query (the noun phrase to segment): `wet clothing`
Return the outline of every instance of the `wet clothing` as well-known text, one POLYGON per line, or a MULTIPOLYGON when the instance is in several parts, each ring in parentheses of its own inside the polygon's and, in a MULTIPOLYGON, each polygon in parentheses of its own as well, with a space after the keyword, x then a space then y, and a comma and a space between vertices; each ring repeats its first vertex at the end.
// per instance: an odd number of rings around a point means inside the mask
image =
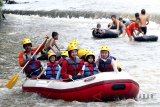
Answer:
POLYGON ((66 80, 70 80, 69 77, 69 75, 71 75, 73 79, 78 79, 82 77, 81 74, 82 76, 82 71, 83 61, 77 57, 74 59, 74 60, 68 57, 67 56, 66 60, 63 61, 62 66, 62 72, 61 70, 62 74, 62 78, 66 80), (79 72, 81 75, 78 75, 79 72))
POLYGON ((133 32, 136 30, 140 31, 141 30, 140 25, 139 25, 134 22, 132 23, 131 24, 127 26, 126 30, 128 37, 129 37, 133 36, 133 32))
POLYGON ((94 63, 91 64, 87 62, 84 63, 86 64, 84 64, 82 69, 84 72, 83 76, 84 74, 84 77, 87 77, 98 73, 98 66, 94 63))
POLYGON ((54 79, 61 80, 62 80, 61 72, 61 68, 58 63, 58 62, 51 63, 49 62, 47 63, 46 72, 46 78, 49 79, 56 80, 54 79))
MULTIPOLYGON (((117 25, 114 21, 112 24, 108 24, 108 27, 112 26, 111 27, 110 29, 115 29, 116 31, 117 27, 117 25)), ((120 35, 123 31, 123 27, 119 25, 119 33, 120 35)), ((120 23, 120 22, 119 21, 119 23, 120 23)))
POLYGON ((146 35, 147 31, 147 27, 141 27, 142 32, 146 35))

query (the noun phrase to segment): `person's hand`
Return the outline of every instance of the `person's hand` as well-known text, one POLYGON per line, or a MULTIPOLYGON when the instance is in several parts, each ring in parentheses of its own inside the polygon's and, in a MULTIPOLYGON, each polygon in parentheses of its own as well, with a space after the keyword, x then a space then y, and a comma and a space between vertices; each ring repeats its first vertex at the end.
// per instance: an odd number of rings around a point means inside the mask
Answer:
POLYGON ((115 32, 119 34, 119 30, 115 30, 117 31, 115 32))
POLYGON ((145 35, 144 32, 140 32, 144 35, 145 35))
POLYGON ((31 58, 27 58, 25 61, 26 64, 27 62, 33 60, 31 58))
POLYGON ((106 28, 106 30, 109 30, 109 28, 106 28))
POLYGON ((38 79, 42 76, 38 75, 37 78, 38 79))
POLYGON ((44 38, 49 39, 49 36, 47 35, 44 36, 46 37, 44 38))
POLYGON ((72 75, 69 75, 69 79, 73 80, 72 77, 72 75))
POLYGON ((81 73, 76 74, 79 75, 81 75, 81 73))

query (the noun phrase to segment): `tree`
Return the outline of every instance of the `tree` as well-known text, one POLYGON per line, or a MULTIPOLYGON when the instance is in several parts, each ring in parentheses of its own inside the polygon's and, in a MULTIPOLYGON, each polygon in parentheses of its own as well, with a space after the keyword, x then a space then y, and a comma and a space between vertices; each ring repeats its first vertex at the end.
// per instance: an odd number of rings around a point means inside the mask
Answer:
POLYGON ((0 0, 0 19, 1 21, 2 11, 2 7, 3 3, 2 0, 0 0))
POLYGON ((3 4, 2 1, 3 0, 0 0, 0 8, 1 8, 3 4))

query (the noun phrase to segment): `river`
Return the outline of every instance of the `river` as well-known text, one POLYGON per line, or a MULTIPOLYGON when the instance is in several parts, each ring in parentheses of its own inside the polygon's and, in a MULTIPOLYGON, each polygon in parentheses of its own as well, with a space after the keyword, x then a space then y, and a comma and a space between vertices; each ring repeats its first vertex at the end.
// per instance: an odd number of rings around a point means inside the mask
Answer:
MULTIPOLYGON (((2 21, 0 27, 0 81, 0 106, 3 107, 47 107, 45 106, 53 107, 57 107, 61 106, 68 107, 74 107, 78 106, 83 107, 97 107, 95 106, 104 107, 108 106, 113 107, 147 107, 159 107, 160 103, 160 79, 159 81, 160 71, 159 67, 160 59, 159 61, 160 55, 160 45, 159 41, 155 42, 142 43, 133 41, 129 42, 127 37, 122 37, 114 39, 94 39, 91 32, 92 32, 91 28, 95 27, 97 23, 101 23, 104 29, 110 21, 110 19, 100 18, 87 18, 81 17, 63 18, 57 17, 53 18, 48 16, 41 17, 37 15, 32 15, 28 16, 24 15, 5 14, 7 20, 2 21), (8 90, 5 86, 6 82, 16 73, 20 71, 21 69, 18 64, 18 56, 19 52, 23 50, 22 44, 21 43, 22 39, 26 37, 31 39, 33 43, 33 46, 38 46, 44 39, 44 35, 51 35, 52 31, 57 31, 59 34, 59 39, 58 43, 62 49, 66 49, 67 46, 70 40, 75 39, 79 41, 81 48, 85 48, 89 49, 95 53, 96 59, 99 54, 99 50, 101 46, 105 45, 109 46, 111 50, 111 54, 117 58, 119 62, 123 64, 123 69, 128 71, 135 79, 139 83, 140 87, 140 94, 136 101, 132 99, 110 102, 89 102, 87 103, 74 101, 72 102, 66 102, 62 100, 53 100, 44 98, 36 94, 30 93, 26 93, 22 92, 21 86, 24 80, 25 76, 21 74, 18 82, 12 90, 8 90), (149 95, 149 97, 143 96, 144 95, 149 95)), ((160 25, 153 20, 150 23, 148 27, 148 34, 160 35, 160 25)))

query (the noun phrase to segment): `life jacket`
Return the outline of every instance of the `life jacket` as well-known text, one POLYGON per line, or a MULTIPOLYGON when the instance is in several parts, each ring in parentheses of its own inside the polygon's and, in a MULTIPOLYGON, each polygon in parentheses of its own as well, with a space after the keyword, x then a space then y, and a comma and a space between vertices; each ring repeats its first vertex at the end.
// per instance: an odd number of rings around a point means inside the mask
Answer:
POLYGON ((97 69, 95 62, 94 64, 90 64, 87 62, 83 65, 85 65, 84 74, 85 78, 86 76, 90 76, 98 73, 98 67, 97 69))
POLYGON ((78 71, 82 70, 82 66, 83 64, 80 59, 76 57, 76 60, 74 61, 68 57, 66 59, 68 63, 67 72, 73 76, 75 76, 80 72, 78 71))
MULTIPOLYGON (((27 77, 31 78, 35 78, 40 74, 42 70, 42 66, 40 62, 40 61, 37 60, 35 55, 33 58, 25 68, 24 71, 27 77)), ((24 59, 27 60, 28 58, 28 54, 27 56, 26 52, 24 52, 24 59)), ((33 53, 33 49, 31 52, 31 55, 33 55, 34 51, 33 53)))
POLYGON ((101 59, 99 59, 99 63, 98 68, 101 72, 110 71, 114 71, 113 68, 113 67, 111 63, 113 58, 115 61, 115 58, 111 56, 109 56, 106 61, 106 62, 101 59))
MULTIPOLYGON (((46 74, 46 78, 49 79, 56 79, 56 77, 58 73, 59 69, 60 70, 58 62, 53 63, 53 64, 49 62, 48 64, 47 62, 46 74)), ((60 80, 63 78, 60 76, 59 79, 60 80)))

